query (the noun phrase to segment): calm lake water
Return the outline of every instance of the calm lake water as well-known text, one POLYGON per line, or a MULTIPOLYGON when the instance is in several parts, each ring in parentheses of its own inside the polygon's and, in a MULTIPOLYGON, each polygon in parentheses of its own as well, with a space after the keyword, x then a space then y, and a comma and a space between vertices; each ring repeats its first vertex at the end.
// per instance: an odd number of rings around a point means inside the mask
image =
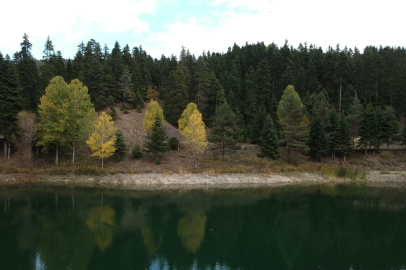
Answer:
POLYGON ((406 188, 382 188, 357 185, 292 186, 249 189, 227 189, 140 191, 122 191, 93 188, 44 186, 0 187, 0 269, 220 269, 406 269, 406 188))

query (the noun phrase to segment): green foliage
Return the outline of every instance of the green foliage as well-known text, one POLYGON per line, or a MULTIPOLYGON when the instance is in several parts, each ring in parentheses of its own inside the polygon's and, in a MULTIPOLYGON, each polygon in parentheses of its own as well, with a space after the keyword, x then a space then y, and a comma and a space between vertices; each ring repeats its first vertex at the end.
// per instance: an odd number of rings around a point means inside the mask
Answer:
POLYGON ((169 138, 167 143, 168 145, 168 149, 171 150, 178 150, 179 145, 179 141, 176 137, 173 137, 169 138))
POLYGON ((252 133, 251 138, 251 143, 258 144, 260 143, 260 134, 262 129, 263 129, 265 121, 266 121, 267 115, 266 111, 265 111, 264 107, 262 107, 256 112, 255 117, 253 123, 252 133))
POLYGON ((168 139, 166 130, 162 122, 161 117, 157 112, 155 115, 155 120, 152 127, 150 131, 147 131, 146 141, 144 144, 144 152, 151 153, 155 154, 156 160, 158 160, 158 153, 163 153, 167 151, 168 151, 167 144, 164 142, 168 139))
POLYGON ((353 139, 349 124, 346 116, 342 115, 342 117, 340 121, 340 130, 339 130, 341 142, 340 143, 340 148, 344 155, 344 162, 345 160, 345 155, 348 154, 352 153, 354 151, 353 146, 353 139))
POLYGON ((124 108, 123 113, 128 114, 129 112, 126 108, 125 110, 124 108))
POLYGON ((157 165, 161 165, 161 161, 160 160, 156 160, 155 164, 157 165))
POLYGON ((128 66, 125 66, 122 76, 121 75, 119 84, 120 88, 119 88, 122 93, 124 102, 125 104, 125 99, 131 97, 132 93, 133 85, 131 80, 131 76, 129 71, 128 66))
POLYGON ((367 151, 368 143, 369 143, 373 140, 374 136, 373 131, 374 133, 374 113, 373 109, 371 105, 368 105, 364 113, 359 132, 360 139, 359 140, 358 147, 365 149, 365 155, 367 155, 367 151))
POLYGON ((117 120, 117 114, 116 110, 114 106, 110 105, 107 110, 107 114, 111 117, 113 121, 117 120))
POLYGON ((390 143, 394 143, 392 142, 397 139, 397 135, 399 132, 399 124, 394 113, 393 109, 389 106, 384 113, 383 118, 384 118, 382 124, 381 129, 382 127, 382 134, 381 139, 382 137, 382 142, 387 144, 387 149, 389 149, 389 147, 390 143))
POLYGON ((311 157, 313 157, 316 161, 319 160, 320 162, 320 157, 324 154, 326 153, 327 147, 327 142, 325 138, 325 131, 322 123, 322 119, 318 116, 317 118, 313 120, 310 129, 309 135, 309 139, 307 143, 310 149, 309 153, 311 157))
POLYGON ((350 128, 353 138, 355 138, 358 136, 360 128, 364 118, 364 109, 360 101, 357 97, 354 97, 351 105, 349 106, 347 118, 348 122, 349 122, 350 128))
POLYGON ((124 104, 126 103, 122 103, 120 109, 122 111, 127 110, 128 109, 126 105, 124 104))
POLYGON ((114 145, 116 149, 114 153, 115 156, 117 156, 117 159, 120 160, 121 160, 122 156, 127 152, 127 146, 125 143, 123 134, 121 131, 117 131, 115 135, 116 137, 116 139, 114 145))
POLYGON ((240 130, 237 123, 238 119, 234 113, 226 101, 217 111, 216 116, 212 125, 212 132, 211 137, 208 138, 209 141, 214 143, 216 149, 220 150, 223 156, 225 155, 226 148, 232 150, 238 149, 237 142, 241 141, 240 140, 240 130))
POLYGON ((328 137, 329 139, 328 144, 329 148, 333 153, 333 157, 335 154, 335 150, 340 146, 341 142, 340 131, 339 133, 340 129, 339 123, 340 124, 338 116, 334 108, 333 107, 330 111, 330 116, 329 121, 331 126, 328 130, 329 132, 329 136, 328 137))
POLYGON ((164 111, 165 119, 170 123, 176 127, 178 126, 178 121, 182 114, 184 110, 187 106, 189 98, 187 90, 187 87, 185 83, 185 76, 181 68, 179 67, 174 71, 172 71, 169 78, 168 87, 168 91, 165 96, 164 111))
POLYGON ((309 131, 308 124, 308 120, 303 113, 303 105, 300 99, 297 94, 294 90, 293 86, 289 86, 285 91, 286 95, 284 94, 283 98, 279 104, 277 114, 280 120, 280 124, 282 128, 283 134, 283 138, 280 140, 287 143, 288 151, 288 163, 290 160, 290 148, 291 146, 305 150, 309 149, 305 143, 308 137, 309 131))
POLYGON ((260 142, 259 144, 261 152, 256 155, 261 158, 267 157, 268 161, 268 168, 269 166, 269 159, 271 159, 275 160, 280 158, 281 156, 281 150, 279 146, 279 142, 277 134, 272 118, 268 115, 265 120, 264 125, 260 134, 260 142))
POLYGON ((142 112, 142 108, 139 104, 136 109, 138 113, 141 113, 142 112))
POLYGON ((141 150, 140 145, 139 146, 138 141, 134 146, 132 151, 132 155, 134 159, 139 159, 141 158, 143 154, 141 150))

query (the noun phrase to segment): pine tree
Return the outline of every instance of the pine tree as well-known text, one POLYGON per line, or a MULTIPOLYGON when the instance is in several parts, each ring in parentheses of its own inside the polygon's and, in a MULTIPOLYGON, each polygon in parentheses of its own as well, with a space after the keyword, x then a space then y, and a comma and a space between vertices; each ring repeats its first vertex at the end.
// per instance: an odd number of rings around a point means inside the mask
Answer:
POLYGON ((152 127, 150 131, 147 131, 146 140, 144 144, 144 152, 153 153, 155 154, 155 158, 157 162, 158 160, 158 153, 163 153, 167 151, 168 151, 167 145, 165 142, 168 138, 166 130, 164 126, 163 125, 162 119, 158 112, 155 115, 155 120, 152 127))
POLYGON ((350 154, 354 151, 353 146, 353 139, 349 124, 345 115, 343 115, 340 121, 340 140, 341 138, 340 146, 341 150, 344 155, 344 163, 345 161, 346 154, 350 154))
POLYGON ((406 124, 404 124, 403 128, 400 135, 399 134, 399 139, 401 143, 401 144, 405 146, 405 154, 406 152, 406 124))
POLYGON ((384 115, 381 109, 379 108, 374 110, 373 111, 373 120, 372 137, 371 143, 374 147, 374 155, 376 151, 377 152, 380 153, 380 148, 383 143, 387 141, 384 140, 386 139, 383 132, 383 127, 386 125, 384 115))
POLYGON ((183 111, 186 107, 189 99, 187 91, 187 87, 185 83, 185 78, 181 68, 178 67, 175 71, 172 71, 169 78, 168 87, 168 91, 165 97, 164 110, 165 115, 165 119, 170 123, 175 126, 177 126, 178 119, 179 119, 183 111))
POLYGON ((211 137, 208 138, 209 141, 214 143, 216 149, 219 149, 223 157, 225 154, 227 149, 233 150, 238 149, 237 143, 240 139, 240 134, 241 132, 237 124, 238 120, 236 116, 229 106, 226 101, 218 110, 215 117, 214 121, 212 125, 212 132, 211 137))
POLYGON ((329 136, 328 145, 331 151, 333 160, 335 157, 335 151, 340 145, 341 140, 340 135, 340 128, 339 124, 340 124, 338 116, 334 108, 333 107, 330 111, 330 116, 329 121, 331 125, 329 129, 328 128, 329 134, 329 136))
POLYGON ((389 107, 385 110, 384 116, 384 120, 382 124, 382 142, 385 142, 387 145, 387 150, 389 150, 389 146, 397 137, 398 132, 399 134, 399 124, 394 113, 393 108, 389 107))
POLYGON ((272 118, 268 115, 265 120, 265 122, 260 134, 261 135, 259 144, 261 152, 256 155, 261 158, 267 157, 268 163, 267 167, 269 167, 269 163, 270 159, 271 159, 275 160, 280 158, 281 156, 281 150, 279 146, 279 142, 277 132, 275 126, 274 126, 272 118))
POLYGON ((208 117, 207 107, 208 105, 208 100, 210 93, 210 85, 208 68, 206 63, 202 57, 199 57, 197 62, 195 76, 196 92, 196 104, 199 111, 201 112, 205 119, 208 117))
POLYGON ((367 157, 368 142, 371 142, 373 139, 374 119, 374 115, 373 110, 371 105, 368 105, 364 113, 363 119, 358 133, 360 137, 358 145, 359 148, 365 149, 365 154, 367 157))
POLYGON ((0 53, 0 121, 0 135, 4 137, 4 152, 5 150, 4 158, 9 157, 9 152, 6 151, 10 148, 10 144, 8 141, 12 134, 16 132, 18 128, 16 118, 18 112, 22 110, 21 101, 20 94, 21 96, 21 88, 19 84, 18 76, 13 64, 9 61, 3 58, 3 55, 0 53))
POLYGON ((309 149, 308 148, 305 143, 308 137, 309 131, 308 125, 308 121, 306 117, 303 113, 303 105, 297 93, 291 85, 286 88, 281 100, 278 106, 277 114, 279 118, 283 133, 283 137, 280 141, 286 142, 288 150, 288 164, 290 161, 290 148, 291 146, 305 150, 309 149))
POLYGON ((121 75, 119 84, 120 88, 119 88, 123 95, 124 100, 124 104, 126 98, 131 97, 132 93, 133 85, 131 81, 131 76, 129 72, 128 66, 125 66, 122 76, 121 75))
POLYGON ((132 151, 132 155, 134 159, 140 159, 143 154, 141 150, 140 146, 137 141, 134 146, 132 151))
POLYGON ((255 71, 256 82, 256 86, 257 106, 260 107, 264 106, 268 114, 272 113, 271 103, 271 99, 272 95, 271 90, 271 72, 268 64, 266 60, 264 59, 259 65, 256 72, 255 71))
POLYGON ((353 148, 355 148, 355 144, 354 139, 358 136, 361 125, 363 121, 364 115, 364 109, 362 105, 357 97, 354 97, 354 98, 351 105, 349 106, 347 119, 349 123, 351 132, 353 137, 353 148))
POLYGON ((310 125, 309 139, 307 143, 310 149, 309 154, 314 158, 316 162, 321 160, 320 159, 321 155, 326 153, 327 147, 327 142, 325 138, 325 131, 323 125, 322 120, 319 116, 312 121, 311 127, 310 125))
POLYGON ((260 143, 260 134, 266 120, 267 114, 264 108, 262 107, 256 112, 255 117, 253 123, 251 139, 251 143, 258 144, 260 143))
POLYGON ((116 138, 114 145, 116 149, 114 153, 117 157, 117 160, 121 160, 122 155, 124 155, 127 151, 127 146, 124 140, 124 137, 122 132, 118 130, 115 134, 116 138))
POLYGON ((92 155, 102 159, 102 171, 104 167, 103 164, 104 158, 107 158, 113 155, 116 150, 114 145, 116 138, 115 136, 116 128, 114 128, 114 123, 108 115, 104 111, 96 120, 95 126, 95 130, 86 142, 89 147, 93 153, 92 155))

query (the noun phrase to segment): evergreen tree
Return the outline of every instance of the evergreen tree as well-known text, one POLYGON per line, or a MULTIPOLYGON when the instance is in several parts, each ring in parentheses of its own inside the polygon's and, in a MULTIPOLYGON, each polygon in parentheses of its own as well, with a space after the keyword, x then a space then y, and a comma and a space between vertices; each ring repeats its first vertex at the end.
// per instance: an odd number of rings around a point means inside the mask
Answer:
POLYGON ((339 124, 340 124, 338 116, 334 108, 332 108, 330 114, 330 118, 329 120, 331 125, 329 129, 329 138, 328 145, 332 153, 332 159, 336 158, 335 157, 335 150, 339 147, 341 142, 340 133, 340 128, 339 124))
POLYGON ((309 132, 308 125, 308 121, 306 117, 303 113, 303 105, 297 93, 291 85, 286 88, 281 100, 278 106, 277 114, 279 118, 283 133, 283 137, 280 141, 286 142, 288 150, 288 164, 290 161, 290 148, 291 146, 305 150, 309 149, 308 148, 305 143, 308 137, 309 132))
MULTIPOLYGON (((351 132, 354 140, 357 136, 358 136, 361 125, 363 121, 364 115, 364 109, 362 105, 357 97, 354 97, 351 105, 349 106, 347 119, 349 123, 351 132)), ((353 148, 355 148, 355 144, 353 139, 353 148)))
POLYGON ((116 149, 114 153, 114 155, 116 155, 118 160, 121 160, 122 155, 124 155, 127 151, 127 145, 125 144, 124 137, 122 132, 118 130, 115 135, 116 137, 116 139, 114 145, 116 149))
POLYGON ((264 59, 259 65, 256 72, 255 71, 256 82, 256 86, 257 106, 260 107, 264 106, 268 114, 271 114, 272 110, 271 105, 271 99, 272 95, 271 90, 271 73, 270 69, 266 60, 264 59))
POLYGON ((208 138, 209 141, 214 143, 216 149, 220 150, 223 157, 227 149, 234 150, 238 149, 237 143, 240 139, 240 134, 241 132, 238 126, 238 120, 235 114, 231 109, 226 101, 218 110, 215 117, 214 121, 212 125, 212 132, 211 137, 208 138))
POLYGON ((120 76, 120 80, 119 84, 120 88, 119 88, 123 95, 124 101, 125 104, 125 99, 131 96, 132 94, 133 85, 131 80, 131 76, 129 72, 128 66, 125 66, 124 71, 121 77, 120 76))
POLYGON ((178 119, 179 119, 183 111, 187 106, 189 98, 188 96, 187 89, 184 76, 182 69, 178 67, 175 71, 172 71, 169 78, 167 95, 166 93, 165 97, 164 110, 165 115, 165 119, 171 124, 177 126, 178 119))
POLYGON ((168 151, 167 145, 165 142, 168 138, 167 133, 160 116, 157 112, 155 115, 155 120, 150 132, 147 131, 146 140, 144 144, 144 152, 150 153, 154 153, 155 155, 155 160, 158 161, 158 153, 163 153, 167 151, 168 151))
POLYGON ((32 44, 29 42, 28 35, 24 34, 22 43, 20 43, 21 47, 21 51, 15 55, 16 59, 15 60, 17 64, 17 68, 20 84, 22 88, 23 105, 23 109, 27 111, 36 111, 39 97, 37 93, 38 87, 38 71, 37 66, 31 53, 32 44))
POLYGON ((340 121, 340 140, 341 138, 340 146, 341 150, 344 155, 344 163, 345 161, 346 154, 350 154, 354 151, 353 146, 353 139, 352 134, 350 128, 349 122, 347 120, 347 116, 343 115, 340 121))
POLYGON ((246 74, 244 84, 245 94, 244 109, 244 113, 248 120, 247 122, 251 125, 252 125, 254 120, 257 109, 257 105, 256 86, 256 82, 255 73, 253 69, 252 69, 246 74))
POLYGON ((401 143, 401 144, 405 146, 405 154, 406 152, 406 124, 404 124, 403 128, 399 137, 399 139, 401 143))
POLYGON ((255 117, 253 123, 251 139, 251 143, 258 144, 260 143, 260 134, 266 120, 267 114, 264 108, 262 107, 256 112, 255 117))
POLYGON ((364 113, 364 114, 359 131, 359 133, 358 133, 360 137, 358 145, 359 148, 365 149, 365 154, 367 157, 368 142, 372 142, 374 135, 373 136, 374 122, 374 113, 371 105, 368 105, 364 113))
POLYGON ((373 123, 372 132, 371 132, 373 136, 372 137, 371 143, 374 147, 374 155, 376 151, 379 153, 381 145, 385 142, 386 142, 386 139, 383 132, 383 127, 387 125, 385 122, 384 114, 380 108, 373 110, 373 123))
POLYGON ((4 137, 4 149, 5 153, 4 158, 9 157, 8 149, 10 144, 8 141, 12 134, 16 132, 18 128, 16 120, 17 113, 22 110, 21 101, 20 94, 21 96, 21 88, 20 88, 18 76, 13 64, 8 60, 4 59, 2 54, 0 53, 0 120, 0 135, 4 137))
POLYGON ((394 113, 393 109, 391 107, 387 108, 384 114, 384 120, 382 124, 382 142, 385 142, 387 145, 387 150, 389 150, 389 147, 390 143, 394 143, 392 142, 397 139, 397 135, 399 132, 399 124, 394 113))
POLYGON ((268 161, 268 165, 267 165, 269 168, 269 160, 271 159, 275 160, 280 158, 281 156, 281 150, 279 146, 279 142, 277 132, 273 123, 273 122, 272 118, 268 115, 265 120, 265 122, 260 134, 260 142, 259 144, 261 152, 256 155, 261 158, 262 158, 266 157, 268 161))
POLYGON ((208 113, 206 109, 208 105, 208 101, 210 88, 210 85, 208 69, 206 63, 202 57, 199 57, 197 63, 195 75, 196 93, 196 102, 198 110, 202 113, 204 119, 208 119, 208 113))
POLYGON ((321 155, 326 153, 327 147, 327 142, 325 138, 325 131, 323 125, 322 120, 319 116, 312 121, 311 127, 310 125, 309 139, 307 143, 308 147, 309 145, 310 150, 309 152, 310 156, 314 158, 316 162, 321 160, 320 159, 321 155))
POLYGON ((140 159, 143 154, 141 150, 140 146, 137 141, 134 146, 132 151, 132 155, 134 159, 140 159))

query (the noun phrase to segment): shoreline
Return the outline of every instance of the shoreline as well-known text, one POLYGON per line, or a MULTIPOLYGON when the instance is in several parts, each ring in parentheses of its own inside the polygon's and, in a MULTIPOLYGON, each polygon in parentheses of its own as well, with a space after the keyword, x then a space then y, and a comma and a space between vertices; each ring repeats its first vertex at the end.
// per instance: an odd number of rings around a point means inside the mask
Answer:
POLYGON ((301 172, 292 172, 268 174, 252 173, 216 174, 202 174, 198 173, 178 174, 149 173, 135 174, 120 174, 95 176, 87 175, 76 175, 72 174, 64 175, 36 175, 37 179, 31 179, 26 181, 17 179, 19 174, 0 174, 0 186, 17 186, 31 184, 44 184, 93 187, 113 188, 139 190, 152 189, 188 189, 211 188, 220 188, 224 189, 233 188, 251 188, 275 186, 298 185, 327 184, 354 183, 359 183, 377 186, 406 186, 406 177, 405 172, 395 172, 387 174, 379 174, 375 171, 371 171, 363 180, 353 180, 346 178, 334 178, 315 173, 301 172))

